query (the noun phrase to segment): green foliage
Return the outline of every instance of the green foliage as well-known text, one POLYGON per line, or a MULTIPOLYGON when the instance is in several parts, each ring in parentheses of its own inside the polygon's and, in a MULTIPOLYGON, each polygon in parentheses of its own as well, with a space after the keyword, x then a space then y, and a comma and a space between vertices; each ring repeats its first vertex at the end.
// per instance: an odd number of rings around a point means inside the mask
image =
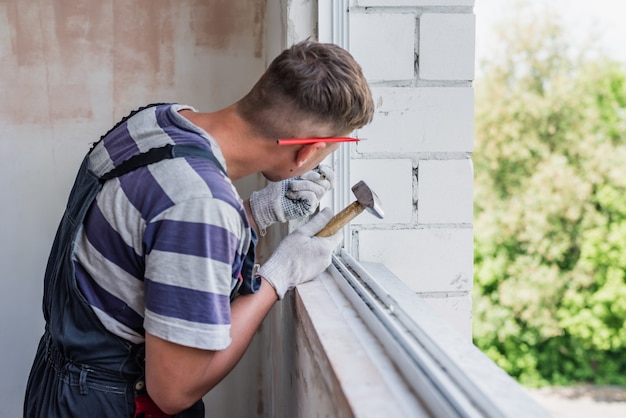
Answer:
POLYGON ((538 385, 583 382, 626 385, 626 70, 619 64, 603 58, 575 54, 557 17, 549 13, 526 15, 520 10, 513 21, 502 26, 503 49, 484 64, 483 76, 476 81, 475 219, 475 259, 474 336, 476 345, 523 384, 538 385))

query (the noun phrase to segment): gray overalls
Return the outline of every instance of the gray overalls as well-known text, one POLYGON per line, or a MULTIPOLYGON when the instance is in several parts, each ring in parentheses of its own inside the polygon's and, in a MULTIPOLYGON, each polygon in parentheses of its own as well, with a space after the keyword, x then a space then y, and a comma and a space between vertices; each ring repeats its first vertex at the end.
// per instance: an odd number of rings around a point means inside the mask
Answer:
MULTIPOLYGON (((105 181, 164 158, 189 157, 209 158, 220 168, 222 167, 207 149, 193 146, 169 145, 132 158, 104 176, 98 178, 89 167, 89 154, 83 161, 70 194, 67 206, 56 235, 47 265, 44 282, 43 312, 46 323, 45 332, 40 341, 28 381, 24 405, 24 417, 33 418, 103 417, 111 418, 134 417, 163 417, 159 410, 150 412, 156 407, 146 395, 144 379, 144 344, 134 344, 115 335, 105 329, 78 288, 75 278, 72 254, 76 238, 88 210, 105 181)), ((200 399, 195 405, 175 417, 204 418, 204 404, 200 399)), ((240 277, 253 277, 251 273, 254 262, 254 242, 257 238, 253 233, 253 243, 240 277)), ((241 293, 252 293, 259 289, 260 282, 243 281, 237 289, 241 293)))

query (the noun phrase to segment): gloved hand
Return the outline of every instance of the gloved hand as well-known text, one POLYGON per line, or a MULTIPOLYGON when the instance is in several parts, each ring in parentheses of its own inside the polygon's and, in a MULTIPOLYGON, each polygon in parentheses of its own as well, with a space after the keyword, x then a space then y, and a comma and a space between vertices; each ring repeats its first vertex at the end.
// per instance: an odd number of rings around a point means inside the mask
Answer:
POLYGON ((329 208, 325 208, 317 214, 307 223, 301 226, 285 237, 271 256, 259 269, 258 274, 267 280, 275 289, 279 299, 282 299, 287 291, 302 283, 312 280, 316 277, 330 265, 332 253, 342 240, 343 234, 342 230, 329 237, 319 237, 313 236, 322 229, 332 217, 332 212, 329 208))
POLYGON ((310 215, 314 212, 324 194, 331 189, 334 179, 334 173, 329 165, 320 165, 317 169, 307 172, 301 176, 277 182, 273 182, 259 191, 252 193, 250 200, 250 206, 253 216, 262 235, 267 227, 276 222, 284 222, 310 215))

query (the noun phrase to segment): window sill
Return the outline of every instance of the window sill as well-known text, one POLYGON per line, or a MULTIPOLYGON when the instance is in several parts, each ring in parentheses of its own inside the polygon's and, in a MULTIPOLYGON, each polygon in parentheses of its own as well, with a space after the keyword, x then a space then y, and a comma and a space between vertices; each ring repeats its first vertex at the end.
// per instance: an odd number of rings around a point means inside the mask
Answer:
POLYGON ((381 345, 368 329, 350 302, 341 291, 335 280, 340 279, 338 271, 331 268, 316 280, 297 287, 295 297, 295 306, 302 340, 298 337, 299 357, 298 362, 304 374, 308 369, 321 370, 321 375, 301 376, 310 390, 311 385, 320 386, 319 390, 335 397, 334 407, 345 408, 349 410, 335 410, 329 415, 319 413, 319 404, 299 405, 299 416, 345 416, 366 417, 397 416, 426 417, 430 416, 401 376, 395 371, 394 366, 381 345), (310 367, 303 367, 303 363, 309 363, 310 367), (317 381, 320 376, 325 380, 321 382, 317 381))
MULTIPOLYGON (((406 371, 406 364, 398 360, 398 351, 390 346, 391 335, 382 338, 377 324, 367 319, 346 288, 345 280, 337 268, 331 266, 319 279, 298 287, 295 296, 295 307, 298 324, 298 362, 301 372, 298 376, 298 409, 302 416, 325 416, 320 410, 320 398, 330 396, 330 416, 378 417, 388 414, 395 416, 426 417, 448 415, 450 409, 432 400, 442 395, 423 377, 411 378, 398 370, 406 371), (315 396, 309 395, 312 388, 315 396)), ((447 393, 460 394, 452 416, 482 416, 549 417, 548 413, 533 400, 522 387, 436 314, 416 295, 381 264, 362 263, 402 310, 412 318, 419 332, 415 342, 431 356, 426 362, 436 369, 432 373, 442 376, 447 393)))

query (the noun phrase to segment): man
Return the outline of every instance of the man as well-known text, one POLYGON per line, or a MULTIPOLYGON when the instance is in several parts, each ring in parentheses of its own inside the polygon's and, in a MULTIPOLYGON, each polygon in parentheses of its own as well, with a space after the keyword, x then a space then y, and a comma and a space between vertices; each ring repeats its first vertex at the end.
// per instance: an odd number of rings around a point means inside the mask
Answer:
POLYGON ((255 228, 262 233, 270 224, 313 214, 323 194, 331 187, 333 172, 319 163, 340 145, 323 139, 344 136, 370 122, 374 111, 371 94, 357 62, 345 51, 334 45, 305 41, 282 52, 246 96, 233 105, 212 113, 200 113, 188 106, 172 104, 151 105, 132 113, 101 138, 84 159, 55 239, 46 270, 43 307, 46 326, 28 381, 24 409, 26 417, 158 417, 162 416, 205 417, 201 398, 235 367, 268 311, 288 290, 319 275, 330 263, 331 254, 341 240, 341 232, 325 239, 314 236, 332 216, 326 208, 286 237, 261 268, 254 265, 255 228), (254 173, 262 173, 271 183, 243 203, 231 182, 254 173), (318 138, 310 143, 279 145, 277 139, 318 138))

